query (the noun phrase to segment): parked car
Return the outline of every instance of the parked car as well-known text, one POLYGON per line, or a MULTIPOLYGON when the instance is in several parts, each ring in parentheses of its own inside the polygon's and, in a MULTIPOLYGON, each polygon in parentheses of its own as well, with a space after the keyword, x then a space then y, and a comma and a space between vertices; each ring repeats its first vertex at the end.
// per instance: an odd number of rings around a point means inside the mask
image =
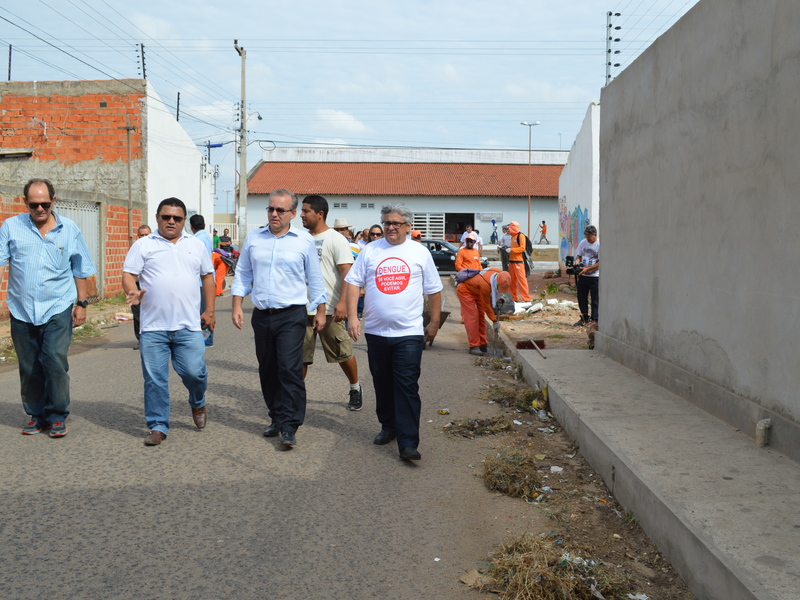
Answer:
MULTIPOLYGON (((431 253, 435 264, 439 272, 455 272, 455 261, 458 250, 457 246, 443 239, 424 239, 420 242, 426 246, 431 253)), ((481 263, 483 269, 488 268, 489 264, 488 258, 481 256, 481 263)))

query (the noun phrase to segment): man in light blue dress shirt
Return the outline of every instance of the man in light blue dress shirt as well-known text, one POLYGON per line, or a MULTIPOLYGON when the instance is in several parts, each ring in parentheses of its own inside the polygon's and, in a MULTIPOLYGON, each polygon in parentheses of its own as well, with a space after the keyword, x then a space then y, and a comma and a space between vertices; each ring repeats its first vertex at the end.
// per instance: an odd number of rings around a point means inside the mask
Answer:
POLYGON ((88 290, 86 279, 96 272, 81 231, 74 222, 53 212, 56 199, 53 183, 45 179, 32 179, 24 187, 24 197, 27 213, 7 219, 0 229, 0 282, 6 265, 10 264, 7 303, 11 318, 11 333, 18 359, 23 407, 30 418, 21 433, 31 436, 47 429, 51 438, 64 437, 67 433, 66 421, 70 402, 68 352, 73 326, 78 327, 85 323, 88 290))
POLYGON ((316 311, 313 324, 314 331, 319 332, 325 327, 327 297, 314 240, 306 231, 290 226, 298 205, 298 198, 289 190, 279 189, 269 193, 268 213, 269 225, 249 233, 242 247, 232 287, 232 319, 234 326, 241 330, 244 322, 242 306, 243 297, 249 294, 255 307, 251 321, 254 332, 261 388, 272 421, 263 434, 267 437, 281 436, 281 445, 290 450, 296 443, 295 433, 305 418, 306 392, 303 377, 303 345, 306 328, 306 308, 316 311))
MULTIPOLYGON (((208 250, 210 256, 213 256, 213 241, 210 235, 205 229, 205 221, 203 216, 199 214, 195 214, 190 219, 190 227, 194 236, 203 242, 208 250)), ((205 339, 205 347, 213 347, 214 343, 214 335, 211 331, 205 339)), ((200 309, 202 315, 206 309, 205 300, 201 293, 201 305, 200 309)))

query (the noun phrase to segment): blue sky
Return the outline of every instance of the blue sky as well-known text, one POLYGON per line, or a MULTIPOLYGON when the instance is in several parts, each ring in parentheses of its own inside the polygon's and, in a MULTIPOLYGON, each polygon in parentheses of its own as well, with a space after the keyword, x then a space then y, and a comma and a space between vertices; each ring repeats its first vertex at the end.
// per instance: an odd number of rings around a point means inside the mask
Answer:
MULTIPOLYGON (((226 145, 211 152, 212 163, 220 165, 217 209, 221 211, 233 185, 234 154, 233 141, 240 90, 241 61, 232 44, 236 38, 247 52, 247 114, 258 112, 264 118, 248 120, 249 140, 265 140, 261 146, 344 144, 371 147, 496 148, 527 150, 528 132, 519 121, 541 121, 533 131, 534 149, 570 149, 590 102, 598 102, 605 77, 607 11, 622 13, 612 19, 621 42, 614 44, 617 74, 673 23, 695 5, 698 0, 572 0, 565 2, 534 0, 428 0, 248 1, 232 3, 140 0, 132 4, 106 0, 31 0, 0 8, 1 74, 7 76, 7 45, 12 44, 12 80, 137 78, 142 75, 136 44, 144 44, 146 76, 164 102, 174 110, 178 92, 181 96, 181 123, 198 145, 208 140, 226 145)), ((251 165, 260 157, 259 144, 254 141, 248 151, 251 165)))

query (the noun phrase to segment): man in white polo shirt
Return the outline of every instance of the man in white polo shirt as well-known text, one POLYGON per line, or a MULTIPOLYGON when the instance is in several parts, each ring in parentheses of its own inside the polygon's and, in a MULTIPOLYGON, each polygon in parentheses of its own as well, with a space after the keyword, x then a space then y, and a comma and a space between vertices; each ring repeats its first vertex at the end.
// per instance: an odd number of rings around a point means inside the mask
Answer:
POLYGON ((421 456, 418 450, 421 403, 418 384, 424 343, 433 340, 439 328, 442 283, 430 253, 426 247, 407 238, 412 226, 412 212, 403 205, 386 205, 381 212, 385 237, 367 245, 345 278, 348 315, 348 333, 355 342, 360 334, 357 305, 361 287, 365 289, 364 329, 368 350, 368 359, 376 396, 376 412, 382 428, 372 442, 382 446, 396 438, 401 460, 420 460, 421 456), (423 329, 423 294, 428 294, 431 322, 423 329))
POLYGON ((144 380, 144 397, 145 417, 150 433, 143 443, 149 446, 159 445, 169 433, 170 401, 168 382, 170 357, 175 369, 189 393, 189 401, 195 425, 200 429, 206 426, 207 419, 206 406, 207 372, 204 360, 205 345, 202 332, 203 326, 213 332, 215 325, 215 301, 213 267, 210 255, 202 241, 184 232, 183 227, 186 216, 186 205, 178 198, 167 198, 160 203, 156 214, 158 231, 136 241, 129 251, 123 267, 122 285, 129 305, 141 304, 140 350, 144 380), (207 310, 200 314, 201 288, 197 286, 198 277, 202 278, 202 293, 207 310), (137 291, 136 282, 137 275, 141 289, 137 291))

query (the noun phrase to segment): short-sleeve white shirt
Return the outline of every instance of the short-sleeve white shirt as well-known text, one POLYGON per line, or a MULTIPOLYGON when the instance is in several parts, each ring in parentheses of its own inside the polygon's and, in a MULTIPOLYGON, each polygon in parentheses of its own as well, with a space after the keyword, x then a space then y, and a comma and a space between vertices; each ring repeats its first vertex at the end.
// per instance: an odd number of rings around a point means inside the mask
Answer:
POLYGON ((408 239, 403 244, 393 245, 383 238, 367 245, 362 251, 345 279, 348 283, 365 289, 364 310, 364 332, 389 338, 413 335, 424 335, 422 314, 423 306, 423 294, 433 294, 442 290, 443 286, 429 250, 423 245, 408 239))
POLYGON ((214 272, 210 254, 201 240, 183 233, 180 239, 174 243, 162 237, 157 231, 136 241, 130 249, 124 262, 123 271, 138 276, 141 289, 146 291, 141 300, 140 323, 141 331, 176 331, 182 329, 201 331, 200 312, 201 291, 197 284, 198 277, 214 272))

